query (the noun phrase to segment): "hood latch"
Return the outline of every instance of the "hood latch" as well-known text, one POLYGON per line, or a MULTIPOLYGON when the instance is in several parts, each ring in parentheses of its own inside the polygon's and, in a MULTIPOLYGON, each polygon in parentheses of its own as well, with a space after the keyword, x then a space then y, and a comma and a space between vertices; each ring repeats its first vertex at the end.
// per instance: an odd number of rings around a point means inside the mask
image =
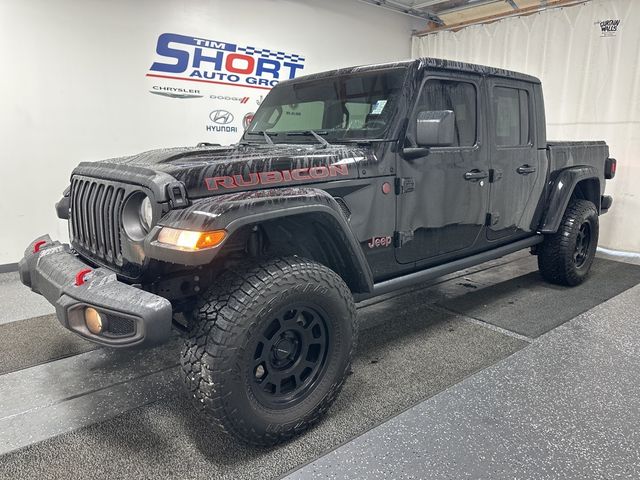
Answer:
POLYGON ((172 209, 177 209, 184 208, 189 206, 189 201, 187 197, 186 188, 182 182, 172 182, 166 186, 167 194, 169 198, 169 202, 172 209))

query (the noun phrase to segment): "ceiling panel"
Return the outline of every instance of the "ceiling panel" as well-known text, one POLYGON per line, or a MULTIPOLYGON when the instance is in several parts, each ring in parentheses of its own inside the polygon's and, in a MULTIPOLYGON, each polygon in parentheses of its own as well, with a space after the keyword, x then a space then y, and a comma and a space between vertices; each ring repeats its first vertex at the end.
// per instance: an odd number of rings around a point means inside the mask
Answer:
POLYGON ((511 14, 530 14, 542 9, 587 2, 591 0, 360 0, 360 1, 405 14, 425 19, 425 29, 418 34, 426 34, 432 31, 448 27, 459 28, 478 22, 490 22, 511 14))
MULTIPOLYGON (((445 24, 450 25, 465 22, 496 15, 510 13, 514 11, 513 6, 503 0, 482 5, 475 6, 470 8, 455 10, 449 13, 443 12, 438 14, 445 24)), ((515 5, 520 9, 540 5, 540 0, 514 0, 515 5)))

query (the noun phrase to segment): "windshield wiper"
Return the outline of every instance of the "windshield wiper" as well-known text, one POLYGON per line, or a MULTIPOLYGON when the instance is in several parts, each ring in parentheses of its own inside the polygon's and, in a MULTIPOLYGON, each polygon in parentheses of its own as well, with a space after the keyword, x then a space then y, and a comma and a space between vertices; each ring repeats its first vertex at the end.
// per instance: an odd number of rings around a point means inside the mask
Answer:
POLYGON ((270 145, 274 145, 274 143, 267 132, 265 131, 262 132, 266 142, 270 145))
POLYGON ((326 148, 330 146, 330 143, 325 139, 321 136, 312 130, 309 130, 309 134, 310 132, 319 142, 322 146, 324 148, 326 148))
MULTIPOLYGON (((326 148, 330 146, 331 144, 325 139, 313 130, 306 130, 308 131, 293 132, 289 132, 285 135, 290 136, 303 136, 311 134, 321 145, 322 148, 326 148)), ((320 133, 326 134, 326 132, 322 132, 320 133)))
MULTIPOLYGON (((246 132, 250 135, 262 135, 267 143, 270 145, 274 145, 274 143, 270 136, 270 134, 265 131, 256 131, 254 132, 246 132)), ((276 135, 278 134, 273 134, 276 135)))

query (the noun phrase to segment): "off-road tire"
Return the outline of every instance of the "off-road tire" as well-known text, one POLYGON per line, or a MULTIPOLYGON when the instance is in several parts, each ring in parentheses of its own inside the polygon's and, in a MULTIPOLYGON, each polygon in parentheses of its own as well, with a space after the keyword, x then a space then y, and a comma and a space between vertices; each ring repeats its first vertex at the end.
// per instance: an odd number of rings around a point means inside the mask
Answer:
POLYGON ((543 278, 551 283, 570 286, 575 286, 583 282, 587 277, 594 259, 598 241, 599 227, 599 219, 596 207, 592 202, 580 199, 572 199, 569 203, 557 232, 546 236, 543 243, 538 247, 538 265, 543 278), (588 246, 584 248, 584 255, 580 257, 580 261, 576 260, 577 245, 585 232, 581 233, 581 228, 585 229, 584 224, 588 229, 590 237, 588 246))
POLYGON ((287 440, 313 426, 328 409, 341 390, 349 370, 357 334, 357 316, 351 292, 340 276, 327 267, 312 261, 296 257, 271 259, 256 266, 246 266, 224 272, 199 299, 181 355, 181 365, 187 390, 197 406, 218 430, 231 435, 246 443, 259 446, 270 446, 287 440), (312 387, 304 391, 306 396, 291 406, 275 408, 261 397, 270 395, 259 390, 254 353, 257 343, 266 342, 265 326, 282 323, 274 318, 290 305, 308 305, 326 315, 322 322, 329 340, 323 357, 326 363, 312 387))

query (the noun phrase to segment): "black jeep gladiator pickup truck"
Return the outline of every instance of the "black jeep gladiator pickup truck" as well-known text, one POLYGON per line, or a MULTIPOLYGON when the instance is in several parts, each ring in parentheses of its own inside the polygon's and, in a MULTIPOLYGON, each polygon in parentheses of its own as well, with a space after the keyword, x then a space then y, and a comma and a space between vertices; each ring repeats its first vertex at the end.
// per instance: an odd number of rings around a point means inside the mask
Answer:
POLYGON ((22 282, 51 301, 63 326, 100 345, 116 347, 151 345, 168 339, 174 325, 186 338, 180 361, 186 386, 195 403, 217 428, 255 445, 268 445, 288 439, 313 425, 334 401, 347 376, 357 333, 355 302, 528 248, 537 256, 542 277, 551 282, 575 286, 586 279, 597 247, 599 216, 610 208, 613 199, 605 194, 605 180, 614 177, 616 164, 604 142, 547 142, 541 82, 532 76, 488 67, 427 58, 407 62, 342 69, 283 82, 270 90, 238 144, 231 146, 160 149, 123 158, 81 164, 72 172, 69 186, 56 206, 58 216, 69 221, 70 246, 43 236, 30 243, 19 266, 22 282))

